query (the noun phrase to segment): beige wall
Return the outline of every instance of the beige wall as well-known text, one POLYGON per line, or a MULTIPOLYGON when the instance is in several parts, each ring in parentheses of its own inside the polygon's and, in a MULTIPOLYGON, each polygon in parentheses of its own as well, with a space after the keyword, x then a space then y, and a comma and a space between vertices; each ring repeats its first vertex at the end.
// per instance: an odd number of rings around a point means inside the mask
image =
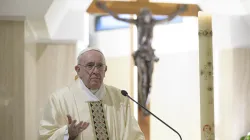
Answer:
POLYGON ((130 75, 129 67, 130 65, 130 58, 125 56, 121 57, 115 57, 113 58, 107 57, 107 60, 108 70, 106 74, 105 83, 112 85, 121 89, 123 89, 127 90, 130 94, 131 96, 131 89, 130 75))
POLYGON ((26 24, 25 29, 25 55, 24 60, 25 58, 24 68, 25 74, 24 72, 25 80, 24 78, 25 84, 25 94, 24 98, 25 102, 25 139, 31 140, 32 139, 36 139, 37 137, 37 115, 38 117, 37 110, 38 110, 37 105, 37 95, 38 97, 37 90, 37 80, 36 61, 36 54, 37 49, 35 41, 35 38, 32 33, 29 27, 26 24))
POLYGON ((105 81, 104 81, 106 84, 115 86, 121 89, 125 89, 132 97, 133 95, 133 80, 131 74, 132 74, 131 67, 133 66, 131 58, 131 42, 130 29, 117 29, 119 30, 101 31, 96 33, 96 45, 103 51, 106 58, 107 66, 108 66, 108 70, 106 74, 105 81))
POLYGON ((75 63, 76 62, 75 55, 76 57, 75 45, 73 44, 47 44, 49 43, 42 44, 38 43, 37 46, 36 64, 37 72, 37 88, 39 103, 39 107, 43 107, 44 104, 47 99, 47 95, 51 94, 53 92, 57 89, 61 88, 70 82, 74 77, 73 75, 75 63))
POLYGON ((216 116, 217 116, 216 131, 216 135, 217 139, 228 139, 232 140, 235 139, 239 139, 243 136, 250 132, 250 121, 249 114, 250 116, 249 105, 250 107, 249 99, 250 91, 249 93, 250 82, 249 78, 250 68, 250 49, 246 47, 241 47, 243 48, 238 48, 221 50, 218 57, 219 61, 219 83, 218 87, 219 93, 216 97, 217 102, 216 103, 218 110, 216 116))
MULTIPOLYGON (((151 111, 158 115, 164 121, 178 131, 181 135, 183 140, 185 139, 196 140, 200 140, 200 112, 199 79, 199 67, 198 63, 199 57, 197 51, 186 51, 188 52, 173 53, 169 54, 159 55, 160 59, 159 63, 155 64, 155 71, 153 77, 152 93, 150 99, 151 105, 150 107, 151 111)), ((171 139, 176 140, 178 139, 178 135, 163 124, 151 116, 150 125, 150 140, 159 139, 171 139)))
POLYGON ((235 16, 217 15, 213 15, 213 44, 216 50, 216 56, 217 62, 215 70, 215 91, 216 91, 214 99, 215 103, 215 140, 236 140, 250 132, 250 122, 249 117, 250 113, 249 106, 249 71, 250 73, 249 65, 250 49, 249 30, 249 26, 246 22, 242 16, 235 16))
POLYGON ((7 140, 15 140, 13 139, 25 140, 24 129, 25 121, 24 123, 25 117, 25 99, 24 101, 25 93, 25 86, 24 79, 25 81, 24 70, 24 62, 25 64, 24 55, 25 57, 24 48, 25 48, 24 41, 24 21, 0 21, 0 113, 0 139, 7 140))
POLYGON ((55 90, 67 84, 71 79, 73 80, 74 76, 72 73, 74 70, 75 58, 76 58, 75 54, 76 50, 75 44, 68 44, 57 42, 55 45, 53 42, 35 43, 35 39, 25 22, 21 21, 0 21, 0 76, 0 113, 0 126, 1 124, 0 133, 0 139, 7 140, 36 140, 38 135, 38 127, 45 102, 46 103, 48 95, 55 90))

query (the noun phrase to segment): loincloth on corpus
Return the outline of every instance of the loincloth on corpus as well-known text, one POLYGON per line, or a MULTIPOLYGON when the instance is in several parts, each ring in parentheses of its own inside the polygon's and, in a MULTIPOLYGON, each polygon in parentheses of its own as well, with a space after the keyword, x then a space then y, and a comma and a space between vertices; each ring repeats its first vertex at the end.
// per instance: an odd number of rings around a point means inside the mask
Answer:
POLYGON ((138 58, 143 60, 147 62, 155 61, 156 55, 155 57, 154 50, 138 49, 140 50, 135 51, 135 54, 134 52, 133 56, 135 63, 137 58, 138 60, 138 58))

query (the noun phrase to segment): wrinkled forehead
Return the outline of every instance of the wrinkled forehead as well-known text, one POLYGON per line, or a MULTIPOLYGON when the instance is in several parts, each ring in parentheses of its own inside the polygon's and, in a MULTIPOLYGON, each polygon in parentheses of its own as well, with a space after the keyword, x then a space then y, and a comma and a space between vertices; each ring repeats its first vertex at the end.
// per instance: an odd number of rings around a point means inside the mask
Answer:
POLYGON ((105 64, 105 58, 102 52, 101 52, 97 50, 90 50, 88 51, 87 51, 82 54, 81 53, 80 59, 82 62, 87 63, 93 62, 96 63, 101 63, 105 64))

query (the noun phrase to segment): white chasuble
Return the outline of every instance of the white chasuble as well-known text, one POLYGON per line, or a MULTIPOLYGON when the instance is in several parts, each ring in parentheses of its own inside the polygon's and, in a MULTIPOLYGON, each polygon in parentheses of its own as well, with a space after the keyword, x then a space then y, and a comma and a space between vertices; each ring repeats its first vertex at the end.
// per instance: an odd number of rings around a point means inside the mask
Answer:
POLYGON ((111 86, 103 85, 103 89, 105 90, 104 94, 98 95, 100 99, 96 98, 94 99, 84 92, 87 91, 82 89, 80 80, 77 80, 70 85, 69 86, 57 91, 50 96, 48 104, 45 108, 43 117, 40 123, 39 133, 40 135, 40 140, 64 140, 68 124, 67 115, 71 115, 72 119, 76 119, 78 124, 81 121, 89 123, 89 126, 82 132, 78 136, 75 140, 146 140, 140 128, 131 111, 129 99, 121 95, 121 90, 111 86))

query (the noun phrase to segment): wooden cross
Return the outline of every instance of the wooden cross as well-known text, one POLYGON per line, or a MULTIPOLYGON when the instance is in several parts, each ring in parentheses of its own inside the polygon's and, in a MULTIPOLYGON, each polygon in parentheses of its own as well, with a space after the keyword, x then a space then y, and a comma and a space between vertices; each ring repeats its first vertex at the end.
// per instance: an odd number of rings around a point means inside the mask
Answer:
MULTIPOLYGON (((115 13, 122 14, 138 14, 141 8, 147 7, 148 8, 152 11, 152 14, 157 15, 169 15, 174 12, 178 10, 178 5, 179 7, 180 3, 163 3, 149 2, 149 0, 145 0, 129 1, 111 1, 103 0, 101 1, 105 1, 105 3, 108 9, 109 9, 115 13)), ((198 16, 198 11, 201 11, 198 5, 194 4, 187 4, 187 8, 185 12, 181 13, 180 16, 198 16)), ((93 0, 89 7, 88 6, 87 12, 91 14, 106 14, 106 13, 99 9, 95 4, 96 0, 93 0)))

